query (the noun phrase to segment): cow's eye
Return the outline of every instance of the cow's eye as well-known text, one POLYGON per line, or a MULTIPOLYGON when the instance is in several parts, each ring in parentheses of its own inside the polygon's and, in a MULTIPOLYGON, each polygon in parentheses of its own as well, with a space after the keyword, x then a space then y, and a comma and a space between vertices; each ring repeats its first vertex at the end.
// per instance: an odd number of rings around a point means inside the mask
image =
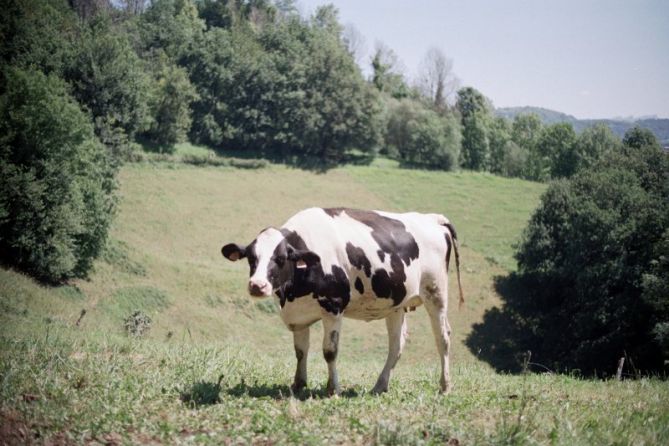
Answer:
POLYGON ((285 264, 286 258, 285 256, 278 256, 275 259, 275 263, 276 261, 277 265, 281 267, 282 266, 285 264))

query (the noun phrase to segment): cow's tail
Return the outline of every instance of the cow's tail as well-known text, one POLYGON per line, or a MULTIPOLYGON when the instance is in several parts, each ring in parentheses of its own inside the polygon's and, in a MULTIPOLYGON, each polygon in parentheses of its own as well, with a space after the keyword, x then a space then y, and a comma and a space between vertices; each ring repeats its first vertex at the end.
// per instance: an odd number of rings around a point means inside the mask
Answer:
MULTIPOLYGON (((453 225, 444 217, 446 221, 442 223, 440 223, 448 229, 448 235, 450 243, 453 247, 454 252, 455 256, 456 270, 458 284, 459 296, 459 304, 458 308, 461 309, 464 303, 464 299, 463 292, 461 284, 459 254, 459 244, 457 238, 457 234, 453 225)), ((447 263, 450 262, 450 249, 448 252, 447 263)))

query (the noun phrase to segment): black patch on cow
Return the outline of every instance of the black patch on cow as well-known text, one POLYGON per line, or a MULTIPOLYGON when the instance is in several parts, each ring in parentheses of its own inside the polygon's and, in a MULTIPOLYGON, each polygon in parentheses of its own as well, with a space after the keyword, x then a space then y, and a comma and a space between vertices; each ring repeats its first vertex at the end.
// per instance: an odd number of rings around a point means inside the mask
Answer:
POLYGON ((363 249, 355 246, 351 242, 347 242, 346 247, 346 251, 348 258, 349 262, 355 267, 363 271, 367 277, 371 277, 371 264, 365 253, 363 249))
POLYGON ((334 218, 344 212, 350 217, 364 224, 372 229, 371 235, 377 243, 380 249, 376 252, 381 260, 385 261, 385 255, 389 255, 391 270, 377 269, 372 277, 372 288, 378 297, 389 298, 393 300, 394 305, 398 305, 406 296, 406 274, 404 270, 405 265, 409 266, 413 260, 417 259, 419 255, 419 248, 412 234, 407 231, 405 226, 401 221, 381 215, 375 212, 353 209, 337 208, 323 209, 326 214, 334 218))
POLYGON ((324 350, 323 354, 325 359, 328 363, 333 361, 336 359, 338 351, 338 345, 339 335, 338 331, 335 330, 330 333, 330 339, 334 350, 324 350))
POLYGON ((394 305, 399 305, 406 296, 406 288, 404 284, 406 277, 403 268, 395 272, 394 270, 389 273, 383 269, 376 270, 372 278, 372 289, 378 297, 387 298, 391 298, 394 305))
POLYGON ((451 252, 451 237, 449 233, 445 233, 446 247, 446 259, 445 257, 446 265, 446 269, 448 273, 449 268, 451 252))
POLYGON ((382 262, 386 261, 385 260, 385 252, 381 250, 379 250, 378 249, 377 254, 382 262))
POLYGON ((323 208, 323 211, 331 217, 339 216, 338 215, 346 209, 342 207, 337 207, 339 208, 323 208))
POLYGON ((332 274, 324 274, 320 263, 312 275, 319 278, 313 282, 317 287, 312 296, 317 299, 321 307, 327 311, 335 315, 343 312, 350 300, 350 285, 345 271, 339 266, 333 265, 332 270, 332 274))
POLYGON ((279 265, 290 249, 298 251, 309 251, 305 242, 296 232, 285 229, 280 229, 285 239, 275 248, 268 272, 268 278, 274 287, 279 298, 281 307, 285 306, 286 301, 291 302, 296 299, 310 294, 317 299, 322 308, 333 314, 341 314, 350 301, 350 286, 347 275, 343 269, 335 265, 332 268, 332 273, 325 273, 320 263, 311 265, 306 268, 296 268, 295 262, 286 260, 282 266, 279 265))
POLYGON ((361 295, 364 294, 364 286, 360 278, 361 277, 357 277, 355 281, 354 285, 356 289, 361 295))
POLYGON ((256 246, 256 241, 254 240, 246 249, 246 257, 249 264, 250 270, 250 276, 253 276, 257 268, 258 264, 258 260, 255 248, 256 246))

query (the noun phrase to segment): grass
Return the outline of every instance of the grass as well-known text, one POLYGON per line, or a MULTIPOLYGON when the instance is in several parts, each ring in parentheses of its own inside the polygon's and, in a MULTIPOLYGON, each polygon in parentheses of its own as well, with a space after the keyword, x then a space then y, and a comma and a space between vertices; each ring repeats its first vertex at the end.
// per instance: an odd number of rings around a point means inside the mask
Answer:
MULTIPOLYGON (((182 164, 168 161, 128 164, 120 172, 121 203, 106 249, 90 278, 59 287, 45 287, 12 270, 0 269, 0 438, 7 442, 135 444, 140 443, 233 443, 480 444, 669 444, 669 389, 662 380, 592 381, 559 375, 499 375, 462 344, 472 324, 481 320, 484 310, 500 302, 492 287, 492 277, 513 268, 511 243, 516 240, 545 186, 474 173, 443 173, 401 169, 384 159, 367 167, 349 166, 320 174, 274 165, 255 170, 182 164), (248 299, 245 290, 246 266, 223 261, 219 246, 228 241, 249 242, 264 226, 279 225, 296 211, 309 206, 345 206, 394 210, 419 210, 444 213, 452 219, 463 243, 462 258, 466 304, 460 312, 454 304, 449 316, 453 328, 452 395, 438 395, 436 351, 424 309, 408 314, 410 337, 387 394, 377 398, 368 394, 385 360, 387 343, 384 323, 345 320, 338 363, 344 394, 338 398, 325 398, 326 367, 320 351, 321 333, 317 323, 311 335, 309 390, 293 397, 288 389, 294 369, 292 338, 269 301, 248 299), (139 309, 154 321, 148 334, 138 339, 124 335, 123 319, 139 309)), ((191 146, 178 149, 177 155, 204 155, 191 146)))
POLYGON ((72 442, 133 443, 273 443, 444 444, 455 439, 461 444, 665 444, 669 436, 669 412, 666 383, 651 379, 600 382, 555 375, 508 376, 495 374, 478 363, 455 363, 453 373, 458 382, 448 398, 437 393, 437 368, 430 365, 412 368, 400 367, 389 393, 378 398, 367 393, 374 382, 377 363, 368 359, 346 362, 340 370, 344 394, 337 398, 326 398, 323 387, 326 371, 319 354, 310 361, 312 388, 292 397, 287 385, 293 365, 289 355, 270 355, 258 353, 251 344, 225 345, 210 343, 136 341, 116 336, 101 337, 99 342, 87 341, 71 328, 60 327, 45 336, 19 340, 3 340, 2 370, 3 417, 25 426, 36 437, 50 442, 60 437, 72 442))

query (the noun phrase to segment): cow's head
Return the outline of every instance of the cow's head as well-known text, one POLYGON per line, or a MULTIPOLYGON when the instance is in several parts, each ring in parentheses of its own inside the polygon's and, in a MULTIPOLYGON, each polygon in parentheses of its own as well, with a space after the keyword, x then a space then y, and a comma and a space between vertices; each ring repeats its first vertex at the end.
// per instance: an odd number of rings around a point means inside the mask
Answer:
POLYGON ((250 278, 248 284, 249 295, 256 297, 263 297, 270 296, 273 292, 292 286, 297 277, 307 277, 309 269, 316 265, 320 262, 320 257, 313 252, 290 244, 282 232, 274 228, 268 228, 261 232, 255 240, 247 246, 231 243, 222 247, 222 255, 233 262, 246 257, 250 268, 250 278))

